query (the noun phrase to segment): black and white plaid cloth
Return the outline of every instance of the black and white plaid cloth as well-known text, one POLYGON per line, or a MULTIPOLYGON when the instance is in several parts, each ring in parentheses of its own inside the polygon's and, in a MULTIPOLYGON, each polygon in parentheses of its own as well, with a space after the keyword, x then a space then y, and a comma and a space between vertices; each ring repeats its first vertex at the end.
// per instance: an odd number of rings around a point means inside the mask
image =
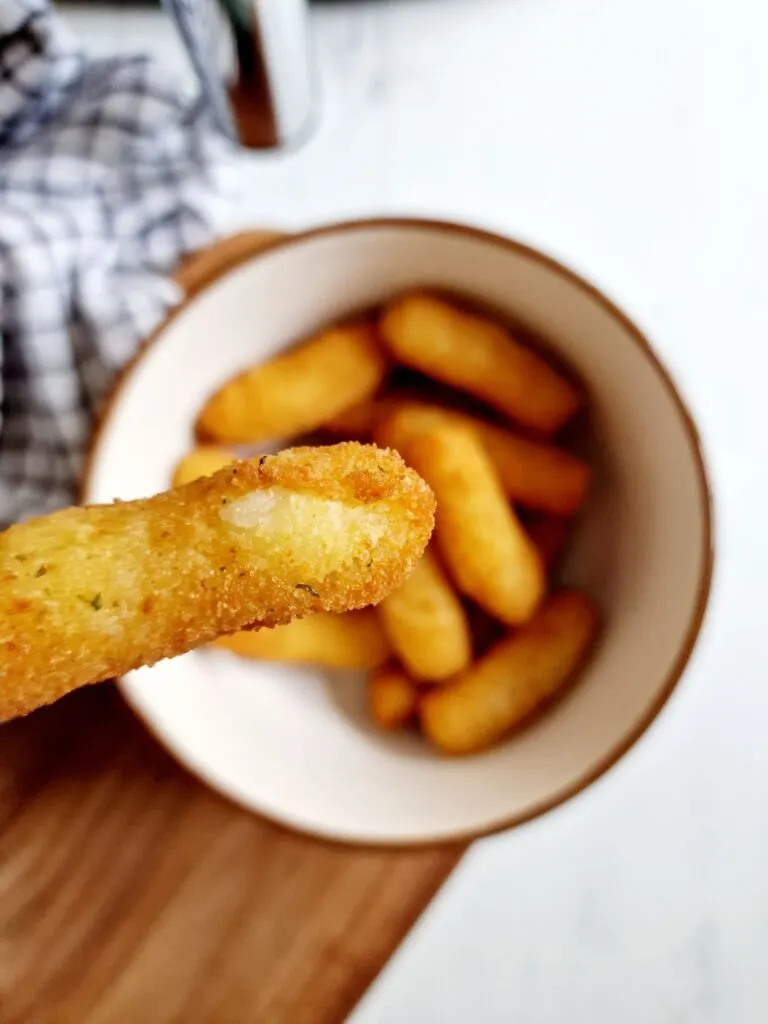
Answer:
POLYGON ((71 503, 93 415, 118 369, 180 296, 168 275, 181 256, 212 239, 228 209, 234 147, 213 125, 203 100, 186 101, 145 56, 90 59, 46 0, 0 0, 0 387, 0 526, 71 503))

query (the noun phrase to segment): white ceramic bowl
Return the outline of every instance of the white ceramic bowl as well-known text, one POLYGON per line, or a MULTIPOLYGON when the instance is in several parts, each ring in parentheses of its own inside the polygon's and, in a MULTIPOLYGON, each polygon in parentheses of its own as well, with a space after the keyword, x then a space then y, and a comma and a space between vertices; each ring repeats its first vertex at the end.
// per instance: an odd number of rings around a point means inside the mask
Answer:
POLYGON ((388 219, 330 226, 278 241, 221 277, 168 322, 121 381, 94 444, 83 497, 90 502, 144 496, 167 487, 173 466, 190 445, 192 422, 213 386, 321 326, 415 285, 437 285, 474 298, 534 330, 572 365, 589 388, 598 462, 597 484, 581 523, 567 570, 568 579, 587 587, 606 615, 603 640, 577 685, 543 717, 498 748, 473 758, 453 760, 436 755, 414 736, 383 736, 368 724, 360 678, 286 665, 248 663, 222 651, 200 651, 129 675, 120 683, 128 701, 179 760, 217 789, 252 809, 292 827, 336 840, 380 844, 424 843, 477 835, 529 820, 582 789, 621 757, 654 719, 681 676, 701 626, 712 573, 710 500, 704 464, 694 425, 666 371, 636 327, 594 288, 547 257, 510 240, 454 224, 388 219))

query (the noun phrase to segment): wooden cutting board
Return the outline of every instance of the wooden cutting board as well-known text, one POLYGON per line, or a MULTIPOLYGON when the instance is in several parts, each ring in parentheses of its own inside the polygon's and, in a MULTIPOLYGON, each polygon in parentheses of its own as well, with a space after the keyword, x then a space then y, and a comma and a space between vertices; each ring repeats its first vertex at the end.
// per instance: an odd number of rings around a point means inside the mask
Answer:
MULTIPOLYGON (((36 714, 0 728, 0 1023, 7 1024, 336 1024, 342 1022, 464 852, 464 846, 384 851, 335 846, 292 833, 231 805, 189 776, 159 747, 124 704, 112 684, 83 690, 36 714)), ((236 236, 187 261, 177 276, 191 295, 275 235, 261 232, 236 236)))

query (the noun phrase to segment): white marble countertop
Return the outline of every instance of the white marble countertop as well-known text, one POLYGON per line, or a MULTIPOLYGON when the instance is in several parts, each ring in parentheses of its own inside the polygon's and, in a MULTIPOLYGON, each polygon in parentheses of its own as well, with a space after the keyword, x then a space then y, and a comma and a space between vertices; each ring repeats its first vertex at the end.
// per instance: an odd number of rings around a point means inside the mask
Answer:
MULTIPOLYGON (((361 214, 404 212, 465 219, 521 237, 564 259, 608 291, 646 330, 688 394, 708 446, 718 498, 719 564, 708 629, 684 684, 648 736, 609 776, 567 807, 526 828, 478 843, 352 1016, 355 1024, 754 1024, 768 1020, 768 670, 766 609, 768 469, 768 169, 768 4, 763 0, 402 0, 321 6, 313 14, 323 76, 322 121, 309 143, 296 154, 248 160, 249 204, 243 222, 295 226, 361 214)), ((152 12, 122 13, 121 46, 154 48, 169 65, 181 60, 171 27, 152 12)), ((78 9, 75 24, 102 50, 113 47, 114 12, 78 9)))

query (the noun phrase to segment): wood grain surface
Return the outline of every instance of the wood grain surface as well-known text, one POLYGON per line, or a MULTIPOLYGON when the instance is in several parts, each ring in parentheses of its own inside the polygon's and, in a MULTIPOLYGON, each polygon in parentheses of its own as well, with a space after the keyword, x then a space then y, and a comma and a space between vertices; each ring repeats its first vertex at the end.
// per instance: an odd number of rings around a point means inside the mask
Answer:
MULTIPOLYGON (((203 787, 163 751, 128 710, 111 684, 84 690, 26 718, 0 727, 0 1024, 214 1024, 337 1024, 345 1017, 461 856, 462 846, 406 851, 379 851, 330 845, 287 831, 239 809, 203 787)), ((263 232, 237 236, 185 263, 178 277, 191 294, 275 235, 263 232)))

